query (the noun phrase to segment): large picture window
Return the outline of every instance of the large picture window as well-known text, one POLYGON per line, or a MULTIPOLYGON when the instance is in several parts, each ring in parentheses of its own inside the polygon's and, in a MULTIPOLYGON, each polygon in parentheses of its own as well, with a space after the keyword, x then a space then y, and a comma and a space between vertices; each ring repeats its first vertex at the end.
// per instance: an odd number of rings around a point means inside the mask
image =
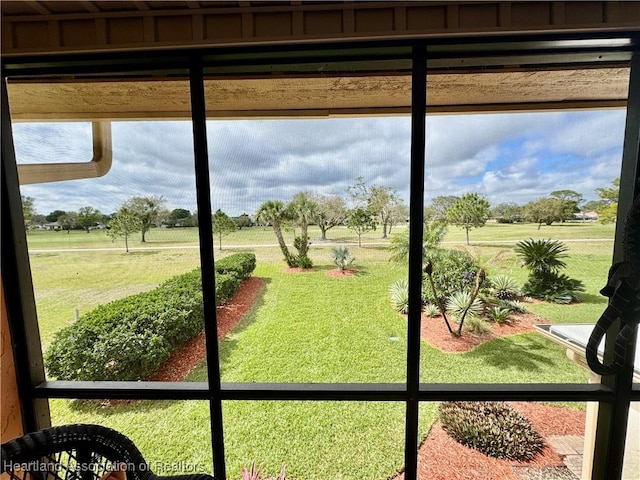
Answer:
MULTIPOLYGON (((168 459, 223 478, 234 478, 254 459, 273 477, 284 463, 293 479, 432 478, 440 465, 433 442, 452 434, 450 402, 464 401, 474 417, 487 400, 532 423, 552 453, 548 438, 565 435, 583 436, 583 469, 596 479, 622 478, 622 464, 634 465, 633 453, 623 454, 631 403, 639 400, 632 359, 617 373, 589 383, 589 372, 535 326, 596 322, 608 301, 599 295, 612 261, 620 261, 624 218, 638 192, 640 56, 616 42, 552 42, 561 36, 538 43, 514 39, 482 43, 405 41, 285 48, 200 50, 126 58, 98 54, 99 62, 64 55, 31 62, 3 59, 3 218, 2 272, 26 425, 33 429, 51 424, 101 423, 126 433, 161 471, 168 459), (74 178, 69 162, 83 162, 96 154, 97 123, 110 125, 100 147, 109 149, 110 167, 95 178, 74 178), (531 248, 555 247, 554 278, 564 284, 551 291, 537 277, 531 248), (69 171, 66 181, 24 181, 24 166, 69 171)), ((613 326, 603 356, 609 360, 619 324, 613 326)))

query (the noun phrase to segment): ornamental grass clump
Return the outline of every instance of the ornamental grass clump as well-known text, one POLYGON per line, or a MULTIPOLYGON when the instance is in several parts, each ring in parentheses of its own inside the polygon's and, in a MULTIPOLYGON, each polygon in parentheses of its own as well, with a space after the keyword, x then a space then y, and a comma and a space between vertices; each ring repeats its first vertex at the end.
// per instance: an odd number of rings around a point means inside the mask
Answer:
POLYGON ((491 457, 516 461, 529 461, 533 459, 540 453, 544 446, 543 439, 528 420, 511 407, 502 402, 443 402, 438 409, 443 428, 450 436, 463 445, 473 448, 491 457))

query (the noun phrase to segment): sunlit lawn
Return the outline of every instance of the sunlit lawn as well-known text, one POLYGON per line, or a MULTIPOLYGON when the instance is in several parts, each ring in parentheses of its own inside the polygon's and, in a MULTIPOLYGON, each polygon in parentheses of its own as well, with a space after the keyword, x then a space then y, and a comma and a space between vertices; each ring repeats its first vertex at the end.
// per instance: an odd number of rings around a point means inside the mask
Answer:
MULTIPOLYGON (((383 246, 351 247, 360 275, 337 279, 324 275, 332 266, 328 249, 311 246, 316 271, 296 274, 286 273, 279 249, 261 247, 257 240, 253 249, 259 261, 255 274, 268 282, 253 310, 221 345, 222 378, 228 382, 405 382, 406 321, 391 308, 388 292, 390 282, 407 274, 403 268, 388 262, 388 253, 383 246)), ((312 402, 248 402, 228 401, 223 404, 228 475, 239 479, 240 467, 254 459, 266 463, 267 473, 275 474, 284 460, 292 477, 300 479, 384 479, 403 466, 404 405, 392 403, 312 402)), ((84 312, 104 302, 136 292, 150 289, 165 279, 196 267, 199 263, 197 248, 142 251, 127 255, 122 251, 36 253, 31 259, 43 344, 48 345, 54 332, 72 321, 75 307, 84 312)), ((136 402, 125 405, 103 407, 93 402, 80 405, 64 400, 51 400, 53 423, 91 422, 110 426, 130 436, 150 461, 195 463, 210 468, 211 457, 207 402, 136 402)), ((587 373, 567 360, 562 349, 534 332, 495 340, 463 354, 445 354, 423 343, 421 349, 421 379, 425 382, 586 382, 587 373)), ((582 280, 587 287, 584 303, 566 306, 532 304, 530 310, 555 322, 594 322, 605 304, 597 293, 604 283, 611 258, 612 241, 570 242, 567 274, 582 280)), ((491 275, 503 271, 523 283, 527 272, 517 264, 511 243, 471 246, 469 250, 483 262, 491 275)), ((420 432, 424 436, 436 417, 435 404, 422 405, 420 432)), ((591 236, 581 225, 580 239, 613 232, 595 224, 591 236)), ((206 382, 206 365, 199 365, 188 380, 206 382)), ((224 237, 222 245, 234 235, 243 235, 236 244, 246 240, 251 229, 224 237)), ((265 243, 273 243, 273 233, 262 229, 265 243)), ((509 224, 529 239, 535 232, 535 225, 522 232, 509 224)), ((509 239, 509 231, 499 228, 501 240, 509 239)), ((47 232, 41 238, 67 234, 47 232)), ((329 237, 337 238, 341 230, 331 231, 329 237)), ((217 255, 225 255, 235 250, 230 247, 217 255)), ((30 245, 37 243, 30 232, 30 245)))

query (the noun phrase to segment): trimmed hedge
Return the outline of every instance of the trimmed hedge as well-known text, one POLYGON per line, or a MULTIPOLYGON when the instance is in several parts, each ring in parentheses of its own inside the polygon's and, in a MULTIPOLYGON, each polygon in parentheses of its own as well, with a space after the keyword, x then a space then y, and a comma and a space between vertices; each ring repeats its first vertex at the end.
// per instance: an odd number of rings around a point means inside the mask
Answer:
MULTIPOLYGON (((47 368, 50 374, 60 380, 138 380, 154 372, 169 356, 174 349, 199 333, 203 327, 203 307, 200 269, 171 278, 153 290, 119 299, 100 306, 84 315, 75 323, 57 332, 45 356, 47 368)), ((216 304, 222 304, 231 298, 239 288, 241 279, 234 274, 218 273, 216 277, 216 304)))
POLYGON ((245 279, 249 277, 255 268, 256 264, 256 258, 254 254, 248 253, 237 253, 215 261, 215 270, 217 274, 223 274, 227 275, 232 274, 236 275, 239 279, 245 279))

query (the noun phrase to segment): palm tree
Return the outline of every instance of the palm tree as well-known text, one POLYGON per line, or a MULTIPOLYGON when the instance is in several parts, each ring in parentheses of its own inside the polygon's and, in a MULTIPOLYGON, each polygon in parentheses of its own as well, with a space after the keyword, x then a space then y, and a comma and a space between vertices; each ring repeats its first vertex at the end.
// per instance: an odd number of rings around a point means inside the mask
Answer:
MULTIPOLYGON (((447 226, 439 222, 424 223, 423 238, 423 263, 429 260, 429 256, 438 247, 447 231, 447 226)), ((409 231, 407 231, 392 237, 389 249, 392 253, 391 260, 400 263, 408 262, 409 250, 409 231)))
POLYGON ((282 231, 282 223, 288 219, 288 215, 289 213, 282 201, 276 200, 270 200, 265 202, 260 206, 256 215, 258 221, 261 222, 270 224, 273 228, 282 252, 289 267, 295 266, 294 260, 285 243, 282 231))
POLYGON ((316 216, 318 211, 318 205, 310 196, 302 192, 295 195, 287 207, 289 218, 294 221, 300 226, 301 232, 300 237, 297 237, 294 244, 298 251, 299 258, 303 264, 299 265, 304 268, 311 266, 311 262, 308 258, 308 249, 309 245, 308 236, 308 228, 310 220, 316 216))

